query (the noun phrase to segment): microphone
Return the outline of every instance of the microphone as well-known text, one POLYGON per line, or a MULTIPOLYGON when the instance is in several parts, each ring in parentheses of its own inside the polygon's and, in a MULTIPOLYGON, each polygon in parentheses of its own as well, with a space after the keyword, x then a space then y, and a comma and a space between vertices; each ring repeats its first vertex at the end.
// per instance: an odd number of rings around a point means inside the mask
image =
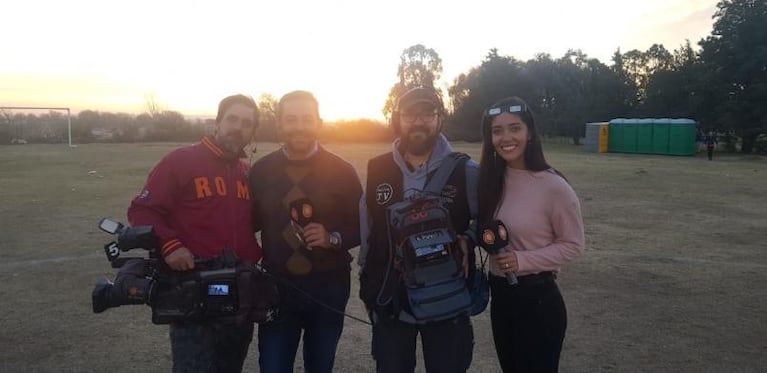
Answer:
POLYGON ((296 226, 304 227, 313 221, 314 208, 312 202, 307 198, 302 198, 292 201, 289 205, 290 225, 287 230, 283 231, 284 238, 293 247, 293 252, 285 263, 286 267, 291 274, 298 275, 304 275, 310 273, 313 266, 311 261, 305 255, 307 250, 312 250, 307 246, 303 237, 296 226))
MULTIPOLYGON (((480 228, 480 246, 487 252, 494 255, 506 251, 506 247, 508 244, 508 232, 502 221, 497 219, 483 224, 480 228)), ((516 275, 511 272, 505 273, 507 280, 510 285, 516 285, 518 282, 516 275)))
MULTIPOLYGON (((302 198, 292 201, 289 205, 289 211, 291 219, 291 224, 295 226, 296 225, 303 228, 313 221, 314 207, 310 199, 306 198, 302 198)), ((307 250, 311 250, 311 247, 307 246, 301 234, 296 231, 296 235, 307 250)))
POLYGON ((307 198, 301 198, 294 201, 290 203, 289 208, 291 219, 300 226, 304 227, 312 222, 314 211, 314 207, 312 202, 307 198))

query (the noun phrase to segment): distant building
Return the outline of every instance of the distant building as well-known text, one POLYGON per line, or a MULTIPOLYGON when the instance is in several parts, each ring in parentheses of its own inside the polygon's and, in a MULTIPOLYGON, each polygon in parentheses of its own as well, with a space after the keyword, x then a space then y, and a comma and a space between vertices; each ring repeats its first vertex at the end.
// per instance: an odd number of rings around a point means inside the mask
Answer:
POLYGON ((103 128, 93 128, 90 132, 96 140, 112 140, 115 136, 115 134, 113 130, 111 130, 103 128))

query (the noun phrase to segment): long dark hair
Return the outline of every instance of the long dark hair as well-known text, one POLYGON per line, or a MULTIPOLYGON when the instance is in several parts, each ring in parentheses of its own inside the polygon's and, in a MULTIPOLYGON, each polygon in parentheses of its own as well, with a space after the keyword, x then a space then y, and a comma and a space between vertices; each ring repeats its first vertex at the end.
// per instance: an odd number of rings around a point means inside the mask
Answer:
MULTIPOLYGON (((518 114, 526 125, 530 139, 526 146, 524 155, 525 169, 532 171, 541 171, 553 169, 546 161, 543 152, 540 137, 537 130, 533 113, 531 109, 525 101, 513 95, 496 102, 484 111, 481 124, 482 144, 479 175, 479 184, 482 189, 479 194, 479 217, 481 222, 492 220, 496 210, 501 201, 504 184, 505 171, 507 166, 505 161, 495 151, 492 141, 491 123, 493 118, 503 112, 508 112, 509 107, 518 107, 514 114, 518 114)), ((565 178, 557 170, 553 171, 565 178)))

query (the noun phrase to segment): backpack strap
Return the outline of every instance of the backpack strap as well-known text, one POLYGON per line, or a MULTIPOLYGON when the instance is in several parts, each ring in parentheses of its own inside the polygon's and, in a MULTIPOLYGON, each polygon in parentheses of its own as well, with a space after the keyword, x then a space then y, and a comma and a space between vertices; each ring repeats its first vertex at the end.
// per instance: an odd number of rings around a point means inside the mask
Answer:
POLYGON ((435 174, 428 180, 424 190, 425 192, 438 194, 441 193, 449 178, 458 165, 465 165, 466 161, 470 158, 467 154, 459 152, 452 152, 443 160, 435 174))

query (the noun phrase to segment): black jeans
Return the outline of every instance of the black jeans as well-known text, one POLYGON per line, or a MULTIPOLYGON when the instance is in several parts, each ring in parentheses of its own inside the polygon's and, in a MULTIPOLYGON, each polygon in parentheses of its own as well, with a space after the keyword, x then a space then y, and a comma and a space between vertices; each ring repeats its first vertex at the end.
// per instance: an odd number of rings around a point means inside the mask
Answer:
POLYGON ((253 334, 254 326, 251 322, 240 325, 232 323, 207 322, 196 324, 170 324, 170 336, 174 373, 200 373, 207 372, 214 373, 225 372, 237 373, 241 372, 253 334))
POLYGON ((416 343, 417 333, 421 334, 426 373, 462 373, 467 371, 472 359, 474 341, 472 325, 468 316, 460 316, 449 320, 420 325, 410 324, 397 320, 387 318, 377 321, 373 327, 372 353, 375 360, 378 373, 406 373, 415 371, 416 343))
POLYGON ((491 299, 491 322, 496 351, 503 373, 522 373, 533 372, 538 373, 557 372, 561 350, 567 325, 566 307, 558 287, 553 277, 536 277, 534 281, 520 277, 520 284, 511 287, 505 278, 490 275, 491 299))

